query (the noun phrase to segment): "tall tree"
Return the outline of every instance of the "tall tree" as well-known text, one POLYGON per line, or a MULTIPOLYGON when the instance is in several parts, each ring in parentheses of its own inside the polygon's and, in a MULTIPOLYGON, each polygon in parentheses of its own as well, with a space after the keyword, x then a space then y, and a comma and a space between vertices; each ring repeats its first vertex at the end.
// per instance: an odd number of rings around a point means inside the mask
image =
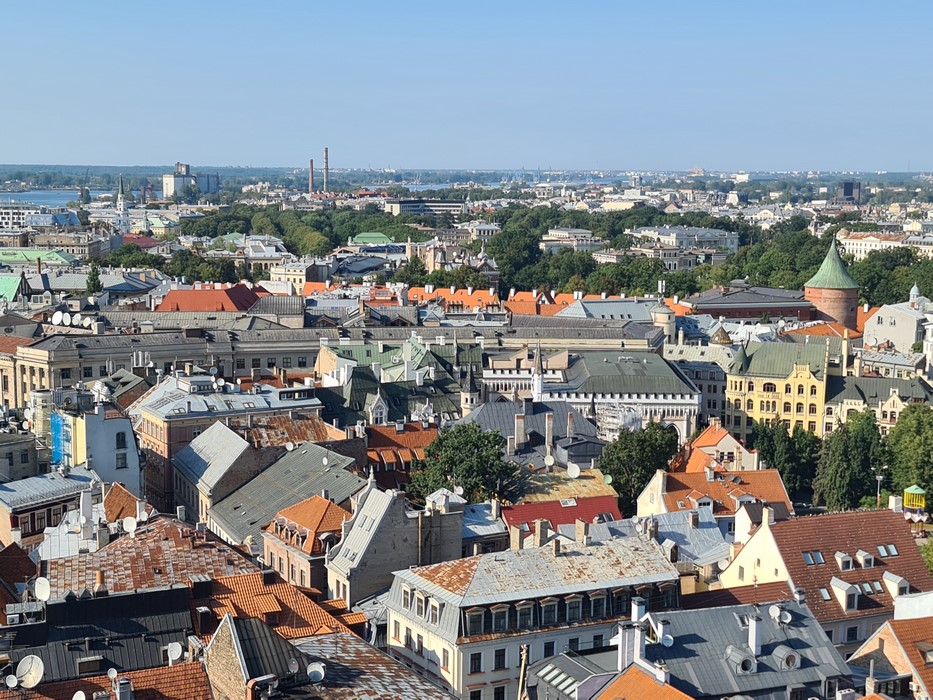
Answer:
POLYGON ((884 461, 884 451, 874 414, 870 409, 849 418, 846 422, 824 438, 823 449, 814 483, 814 498, 825 504, 831 512, 857 507, 862 498, 874 494, 877 485, 871 467, 881 467, 884 461))
POLYGON ((900 490, 916 483, 929 492, 933 489, 933 407, 927 404, 914 404, 907 407, 900 415, 896 424, 887 437, 887 443, 893 474, 894 485, 900 490))
POLYGON ((650 423, 646 428, 636 431, 622 430, 617 439, 605 448, 599 464, 601 471, 613 477, 613 485, 619 495, 620 509, 625 516, 635 515, 638 497, 658 469, 667 470, 670 461, 678 451, 678 442, 676 433, 656 423, 650 423))
POLYGON ((477 423, 462 423, 442 430, 434 441, 426 448, 424 461, 415 463, 412 468, 410 491, 423 498, 439 488, 446 488, 452 491, 457 487, 463 487, 463 497, 471 502, 481 501, 492 496, 502 497, 510 495, 514 487, 515 467, 503 460, 504 438, 497 431, 483 431, 477 423))
POLYGON ((86 295, 91 296, 103 291, 103 285, 100 278, 99 265, 95 262, 91 262, 86 284, 86 295))

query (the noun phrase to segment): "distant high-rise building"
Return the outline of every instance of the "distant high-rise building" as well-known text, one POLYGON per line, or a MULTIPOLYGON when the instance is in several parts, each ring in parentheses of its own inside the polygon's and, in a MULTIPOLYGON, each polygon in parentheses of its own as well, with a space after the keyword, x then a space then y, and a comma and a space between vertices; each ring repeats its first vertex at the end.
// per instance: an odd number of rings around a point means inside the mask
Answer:
POLYGON ((162 181, 163 198, 172 198, 176 193, 181 194, 189 185, 196 185, 201 194, 207 194, 218 192, 220 188, 219 174, 213 173, 191 173, 189 164, 176 162, 173 173, 163 174, 162 181))
POLYGON ((853 204, 860 204, 860 193, 861 183, 856 181, 843 181, 838 188, 834 198, 834 202, 840 204, 846 203, 853 204))

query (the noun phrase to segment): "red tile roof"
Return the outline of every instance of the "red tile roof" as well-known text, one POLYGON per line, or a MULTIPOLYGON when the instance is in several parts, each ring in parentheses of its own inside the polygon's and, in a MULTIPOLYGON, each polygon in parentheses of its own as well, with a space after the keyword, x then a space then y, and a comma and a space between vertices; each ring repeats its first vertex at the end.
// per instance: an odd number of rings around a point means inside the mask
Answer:
POLYGON ((770 503, 785 503, 789 513, 793 513, 793 507, 778 471, 773 469, 719 473, 714 481, 708 481, 704 472, 696 473, 669 473, 666 477, 666 490, 663 496, 668 512, 673 512, 695 508, 694 500, 706 496, 712 498, 714 515, 734 515, 740 505, 736 499, 746 495, 752 496, 758 501, 770 503))
POLYGON ((6 617, 5 606, 10 603, 18 602, 17 595, 17 584, 24 584, 30 579, 37 575, 37 564, 32 561, 27 553, 17 543, 12 543, 0 549, 0 624, 6 624, 6 617))
POLYGON ((35 341, 35 338, 28 338, 16 336, 0 336, 0 354, 16 354, 17 348, 29 345, 35 341))
POLYGON ((324 533, 341 533, 341 523, 350 517, 351 513, 321 496, 314 495, 278 512, 272 522, 264 530, 278 539, 309 554, 318 554, 323 552, 323 543, 318 536, 324 533), (276 527, 276 521, 282 517, 289 523, 293 523, 296 527, 293 531, 286 526, 284 531, 276 527), (306 529, 307 533, 303 538, 298 536, 306 529), (281 530, 278 535, 275 530, 281 530))
POLYGON ((592 700, 625 700, 629 698, 636 699, 667 700, 692 700, 690 696, 678 690, 669 684, 660 682, 651 674, 633 664, 594 696, 592 700))
POLYGON ((157 515, 139 526, 134 538, 124 535, 95 552, 41 562, 42 573, 52 582, 53 595, 58 596, 70 589, 78 593, 94 586, 96 570, 104 570, 108 591, 115 592, 169 585, 187 581, 190 575, 203 574, 214 578, 226 575, 254 572, 258 568, 236 550, 221 541, 210 532, 200 537, 187 524, 164 515, 157 515))
POLYGON ((774 602, 792 599, 792 594, 788 583, 782 581, 763 584, 743 586, 725 589, 712 590, 682 595, 680 607, 684 609, 697 609, 735 605, 774 602))
POLYGON ((206 288, 186 290, 172 290, 167 293, 163 300, 155 310, 164 311, 207 312, 214 311, 244 311, 249 309, 257 302, 261 295, 241 283, 227 288, 206 288))
POLYGON ((882 614, 893 615, 893 600, 882 578, 884 573, 890 572, 906 579, 912 592, 933 590, 933 579, 926 567, 903 515, 887 510, 858 511, 794 518, 771 525, 770 529, 793 585, 805 589, 807 603, 817 620, 823 623, 834 620, 882 614), (852 584, 881 581, 882 592, 858 596, 858 610, 844 612, 832 593, 830 581, 835 577, 852 584), (857 550, 863 550, 875 557, 875 566, 864 570, 856 561, 857 550), (843 552, 853 558, 853 569, 841 571, 835 558, 835 552, 843 552), (825 563, 807 565, 802 552, 821 551, 825 563), (878 546, 893 544, 897 551, 897 556, 879 556, 878 546), (830 600, 824 600, 820 593, 822 587, 830 593, 830 600))
POLYGON ((702 431, 695 439, 691 441, 691 446, 695 448, 704 447, 712 447, 716 446, 724 439, 730 436, 729 431, 725 430, 721 425, 711 424, 702 431))
POLYGON ((522 301, 510 300, 503 303, 504 307, 513 314, 520 315, 553 316, 563 310, 565 306, 557 304, 545 304, 532 301, 522 301))
MULTIPOLYGON (((213 697, 206 672, 202 664, 198 663, 178 663, 174 665, 120 673, 118 678, 128 678, 132 680, 134 700, 164 700, 168 698, 190 700, 212 700, 213 697)), ((89 700, 98 692, 112 693, 112 683, 106 674, 78 679, 44 684, 32 690, 17 689, 13 691, 5 689, 0 690, 0 700, 71 700, 76 692, 82 691, 89 700)))
POLYGON ((560 525, 574 524, 578 518, 592 524, 597 516, 603 513, 609 513, 614 521, 622 518, 615 496, 594 496, 569 499, 562 501, 544 501, 519 504, 502 508, 502 516, 509 527, 525 524, 532 530, 535 519, 549 520, 552 528, 556 528, 560 525))
POLYGON ((921 618, 893 620, 888 623, 912 666, 916 670, 916 675, 925 687, 927 693, 933 692, 933 665, 926 662, 925 653, 921 649, 921 644, 926 650, 933 646, 933 615, 921 618))
POLYGON ((161 245, 163 242, 153 237, 136 234, 124 234, 123 239, 123 245, 134 244, 144 251, 161 245))
POLYGON ((477 555, 461 559, 420 567, 417 574, 425 580, 438 585, 455 595, 465 595, 483 555, 477 555))
POLYGON ((849 329, 841 323, 835 322, 823 322, 800 328, 794 329, 786 332, 786 334, 810 336, 831 337, 843 338, 847 330, 849 339, 862 338, 862 333, 853 329, 849 329))
MULTIPOLYGON (((123 485, 118 482, 114 482, 104 497, 104 510, 106 519, 108 523, 112 523, 127 517, 136 517, 138 500, 135 495, 128 491, 123 485)), ((146 510, 147 514, 151 515, 155 513, 155 509, 150 505, 146 503, 146 510)))
POLYGON ((435 300, 443 302, 445 306, 452 305, 462 306, 471 309, 475 307, 499 306, 500 302, 498 295, 493 288, 491 295, 489 288, 482 288, 474 289, 471 295, 468 289, 460 288, 455 288, 453 292, 447 287, 434 288, 430 293, 426 287, 411 287, 408 291, 408 300, 412 303, 425 302, 435 300))
POLYGON ((351 632, 348 628, 322 607, 300 592, 297 588, 275 576, 271 582, 264 584, 264 573, 259 572, 249 574, 219 577, 213 581, 210 597, 192 599, 191 604, 195 622, 199 622, 198 607, 207 607, 213 612, 213 620, 206 626, 200 626, 195 630, 202 638, 213 634, 225 614, 229 613, 234 617, 254 617, 263 618, 271 612, 275 615, 274 619, 265 618, 267 622, 278 634, 287 639, 292 639, 336 632, 351 632))

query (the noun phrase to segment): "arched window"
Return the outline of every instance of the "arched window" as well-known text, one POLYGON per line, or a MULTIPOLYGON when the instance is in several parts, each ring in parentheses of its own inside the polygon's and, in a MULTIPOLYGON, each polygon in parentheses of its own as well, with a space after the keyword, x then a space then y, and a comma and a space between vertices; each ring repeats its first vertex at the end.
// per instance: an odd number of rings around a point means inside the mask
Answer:
POLYGON ((739 399, 735 399, 734 402, 734 408, 736 411, 741 410, 741 400, 739 399))
POLYGON ((763 386, 763 391, 768 392, 776 392, 776 385, 772 383, 765 383, 763 386))
POLYGON ((817 413, 817 406, 814 404, 809 404, 808 409, 808 414, 811 415, 816 415, 817 413))
POLYGON ((832 416, 833 414, 833 409, 831 406, 827 406, 826 409, 826 415, 828 416, 832 416))
POLYGON ((754 382, 750 381, 748 383, 748 390, 749 392, 754 391, 754 382))
POLYGON ((783 412, 788 413, 790 413, 792 409, 791 403, 789 402, 784 402, 783 407, 783 412))
POLYGON ((748 399, 746 403, 746 410, 750 412, 754 410, 754 405, 752 400, 748 399))
POLYGON ((810 396, 813 397, 817 396, 817 386, 813 384, 810 388, 810 396))
POLYGON ((802 385, 798 385, 797 390, 797 394, 802 396, 803 394, 804 396, 804 386, 802 385))
POLYGON ((784 393, 787 394, 791 394, 792 392, 792 388, 790 383, 786 384, 785 385, 784 393))
POLYGON ((796 413, 803 413, 804 408, 802 403, 797 403, 795 409, 796 413))

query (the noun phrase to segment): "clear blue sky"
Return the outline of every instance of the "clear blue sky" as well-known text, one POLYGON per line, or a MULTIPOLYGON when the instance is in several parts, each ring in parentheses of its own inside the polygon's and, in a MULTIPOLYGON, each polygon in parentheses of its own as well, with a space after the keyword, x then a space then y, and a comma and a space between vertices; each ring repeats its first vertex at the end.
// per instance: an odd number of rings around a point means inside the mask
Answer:
POLYGON ((311 0, 288 2, 106 2, 87 2, 6 2, 0 14, 3 44, 0 162, 139 165, 184 161, 199 165, 303 165, 329 145, 332 167, 458 168, 813 169, 933 170, 930 30, 933 2, 824 2, 586 1, 472 2, 327 2, 311 0))

